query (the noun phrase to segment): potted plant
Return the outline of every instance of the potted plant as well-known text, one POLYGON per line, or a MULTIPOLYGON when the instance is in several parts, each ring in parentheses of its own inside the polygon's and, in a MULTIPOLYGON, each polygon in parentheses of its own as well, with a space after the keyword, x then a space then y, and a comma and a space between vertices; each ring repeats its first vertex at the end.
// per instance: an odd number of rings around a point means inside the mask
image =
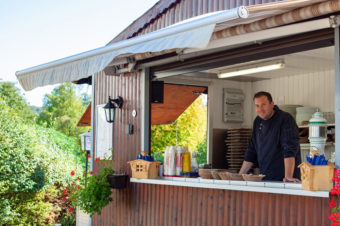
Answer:
MULTIPOLYGON (((69 211, 75 209, 73 208, 77 206, 92 217, 94 213, 101 214, 101 209, 107 205, 112 201, 111 195, 112 191, 111 190, 112 186, 109 181, 111 181, 112 176, 110 175, 115 175, 115 171, 113 169, 112 161, 106 159, 100 160, 98 157, 94 160, 104 165, 101 167, 99 173, 95 175, 91 171, 89 175, 84 172, 83 177, 75 176, 73 170, 70 174, 76 178, 63 192, 64 196, 63 201, 68 202, 70 206, 69 211)), ((123 184, 121 180, 117 180, 113 180, 119 182, 113 182, 113 187, 118 186, 116 187, 122 188, 123 184)), ((120 179, 122 176, 120 175, 125 175, 125 181, 124 188, 126 185, 126 181, 127 175, 123 174, 118 174, 120 179)))
POLYGON ((115 174, 117 173, 113 174, 107 175, 107 179, 111 187, 115 189, 122 189, 126 187, 128 176, 126 175, 128 174, 122 173, 115 174))

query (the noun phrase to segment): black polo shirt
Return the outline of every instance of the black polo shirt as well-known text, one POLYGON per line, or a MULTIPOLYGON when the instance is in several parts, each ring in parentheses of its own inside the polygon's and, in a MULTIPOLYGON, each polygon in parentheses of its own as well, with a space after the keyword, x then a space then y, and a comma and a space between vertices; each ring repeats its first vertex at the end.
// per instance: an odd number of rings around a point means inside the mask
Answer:
POLYGON ((284 158, 295 157, 295 168, 293 178, 300 178, 300 171, 297 167, 301 162, 298 128, 294 119, 289 113, 282 111, 275 105, 274 108, 275 111, 273 116, 269 120, 264 120, 257 116, 254 121, 252 135, 252 137, 245 155, 245 161, 252 162, 258 162, 261 174, 265 174, 267 176, 262 180, 269 180, 282 181, 285 175, 284 172, 284 158))

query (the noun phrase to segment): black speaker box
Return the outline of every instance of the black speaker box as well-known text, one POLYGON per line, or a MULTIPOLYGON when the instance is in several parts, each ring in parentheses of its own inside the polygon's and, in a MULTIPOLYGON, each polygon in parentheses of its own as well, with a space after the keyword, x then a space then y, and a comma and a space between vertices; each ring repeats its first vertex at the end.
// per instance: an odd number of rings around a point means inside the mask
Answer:
POLYGON ((164 95, 164 82, 162 81, 152 81, 151 98, 151 102, 154 103, 163 103, 164 95))

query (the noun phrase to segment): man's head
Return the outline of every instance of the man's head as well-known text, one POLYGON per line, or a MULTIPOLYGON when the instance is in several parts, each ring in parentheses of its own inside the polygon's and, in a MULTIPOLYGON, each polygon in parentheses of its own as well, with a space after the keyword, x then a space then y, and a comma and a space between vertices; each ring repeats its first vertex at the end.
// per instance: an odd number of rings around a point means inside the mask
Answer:
POLYGON ((273 107, 274 109, 274 102, 273 102, 271 94, 267 92, 261 91, 262 92, 257 92, 254 96, 253 100, 254 102, 257 115, 264 120, 268 120, 269 119, 273 116, 274 112, 273 107))

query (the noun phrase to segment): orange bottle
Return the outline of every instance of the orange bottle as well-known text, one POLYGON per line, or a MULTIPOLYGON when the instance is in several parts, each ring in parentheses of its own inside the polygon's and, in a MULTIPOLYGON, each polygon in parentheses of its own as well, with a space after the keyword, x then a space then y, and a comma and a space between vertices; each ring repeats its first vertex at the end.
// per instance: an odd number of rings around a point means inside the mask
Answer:
POLYGON ((182 172, 185 173, 190 173, 191 167, 191 162, 190 155, 189 151, 185 151, 185 153, 183 155, 183 167, 182 172))

